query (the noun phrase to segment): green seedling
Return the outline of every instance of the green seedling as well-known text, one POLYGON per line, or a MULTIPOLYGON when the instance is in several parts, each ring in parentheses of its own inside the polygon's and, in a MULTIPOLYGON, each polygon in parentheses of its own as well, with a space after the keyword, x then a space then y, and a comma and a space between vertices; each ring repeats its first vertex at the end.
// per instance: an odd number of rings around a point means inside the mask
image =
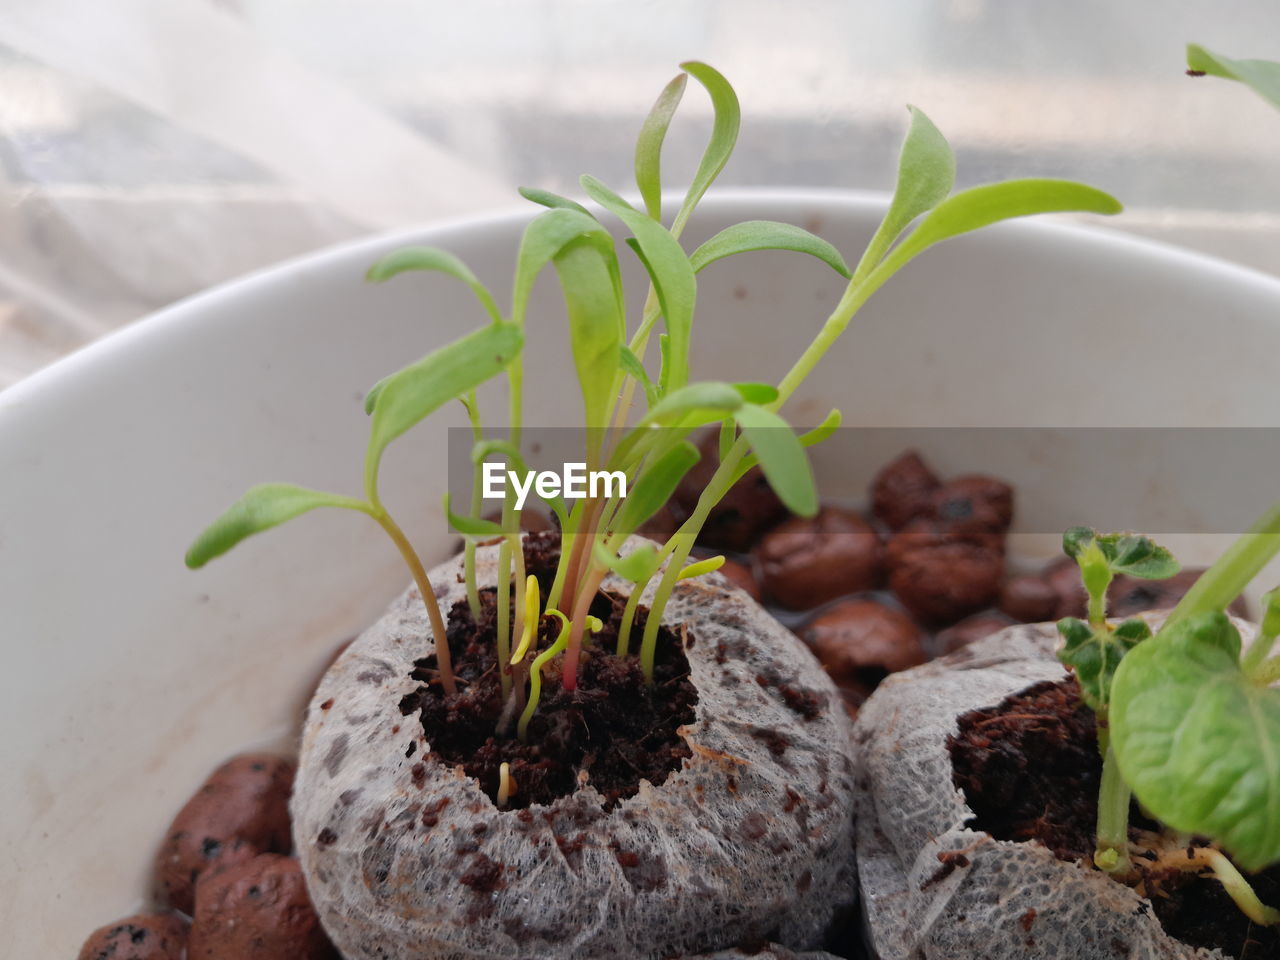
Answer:
POLYGON ((1128 852, 1128 816, 1131 793, 1119 774, 1109 734, 1108 713, 1113 676, 1125 654, 1152 635, 1149 626, 1137 617, 1114 625, 1106 617, 1107 590, 1116 575, 1123 574, 1148 579, 1166 579, 1181 569, 1171 553, 1145 537, 1129 534, 1098 534, 1085 526, 1069 529, 1063 539, 1063 551, 1078 563, 1087 596, 1087 622, 1068 616, 1056 624, 1064 642, 1058 653, 1059 659, 1076 674, 1084 701, 1096 712, 1099 748, 1103 761, 1094 863, 1101 869, 1117 875, 1128 875, 1132 868, 1128 852))
MULTIPOLYGON (((1280 659, 1271 655, 1280 627, 1280 595, 1274 590, 1263 598, 1264 612, 1257 636, 1246 649, 1226 610, 1280 550, 1280 503, 1267 512, 1195 582, 1153 637, 1119 649, 1120 663, 1106 659, 1108 756, 1116 796, 1131 789, 1143 808, 1173 830, 1205 838, 1224 849, 1239 868, 1254 872, 1280 861, 1280 688, 1280 659)), ((1280 64, 1257 60, 1231 60, 1191 44, 1187 50, 1189 72, 1230 78, 1248 85, 1274 105, 1280 106, 1280 64)), ((1189 858, 1184 851, 1166 860, 1180 869, 1211 872, 1246 915, 1257 924, 1280 923, 1280 912, 1261 904, 1244 876, 1216 848, 1189 858)), ((1105 798, 1099 809, 1100 849, 1104 817, 1119 823, 1117 811, 1107 811, 1105 798)), ((1122 836, 1112 835, 1118 849, 1122 836)))
POLYGON ((1050 212, 1118 213, 1119 203, 1098 189, 1063 180, 1021 179, 954 192, 955 161, 949 144, 925 114, 912 106, 889 211, 852 269, 833 244, 797 226, 760 220, 730 226, 688 253, 680 239, 699 202, 731 157, 741 124, 738 98, 726 79, 706 64, 691 61, 663 90, 640 130, 634 158, 638 207, 594 177, 582 177, 582 187, 595 209, 544 190, 524 189, 521 194, 546 209, 527 225, 517 252, 510 305, 505 311, 467 265, 445 251, 420 247, 399 251, 374 264, 369 279, 380 282, 412 272, 442 273, 469 286, 486 314, 485 327, 373 385, 366 399, 372 422, 363 501, 275 485, 255 488, 200 537, 187 559, 197 567, 245 538, 317 506, 341 506, 369 514, 391 534, 420 588, 437 644, 440 678, 448 695, 454 691, 443 622, 421 562, 377 498, 377 468, 386 445, 452 399, 465 404, 471 428, 474 477, 491 457, 523 472, 524 341, 540 334, 525 327, 534 282, 554 271, 563 299, 582 412, 585 469, 623 473, 627 492, 548 502, 561 529, 561 558, 545 596, 524 575, 517 504, 509 491, 498 524, 480 518, 475 483, 468 517, 444 510, 453 528, 465 537, 464 573, 471 610, 480 610, 474 541, 497 536, 496 650, 505 706, 499 735, 519 712, 516 734, 524 738, 540 701, 543 670, 558 666, 562 691, 576 690, 581 658, 597 623, 588 610, 610 572, 634 585, 622 616, 615 656, 638 656, 644 675, 652 682, 662 614, 678 581, 714 571, 723 558, 689 563, 690 551, 712 508, 745 473, 757 465, 787 507, 797 514, 813 516, 819 503, 806 448, 827 439, 841 423, 835 409, 815 428, 798 434, 779 412, 873 294, 904 266, 933 245, 999 221, 1050 212), (700 274, 726 258, 772 250, 798 252, 824 263, 847 283, 838 303, 777 384, 696 381, 690 363, 700 274), (710 98, 714 114, 710 137, 688 191, 668 224, 662 207, 661 148, 691 76, 710 98), (666 502, 699 457, 691 438, 707 427, 720 430, 720 460, 686 522, 664 543, 636 547, 628 541, 666 502), (503 436, 491 429, 478 399, 481 385, 504 374, 508 391, 503 436), (633 316, 623 286, 619 253, 636 256, 649 281, 643 307, 633 316), (539 626, 544 615, 562 622, 555 640, 539 651, 539 626), (652 598, 638 645, 633 635, 641 594, 652 598), (624 235, 625 251, 599 218, 607 218, 624 235))

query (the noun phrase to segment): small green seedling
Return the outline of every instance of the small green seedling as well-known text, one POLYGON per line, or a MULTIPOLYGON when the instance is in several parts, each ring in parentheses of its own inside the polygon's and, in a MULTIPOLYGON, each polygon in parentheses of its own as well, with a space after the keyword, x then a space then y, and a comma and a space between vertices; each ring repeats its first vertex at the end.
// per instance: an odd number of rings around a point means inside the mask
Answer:
POLYGON ((373 385, 365 404, 372 421, 362 500, 275 484, 254 488, 200 536, 186 560, 198 567, 247 537, 321 505, 368 513, 391 536, 408 564, 427 608, 446 695, 455 691, 441 613, 420 561, 377 497, 378 464, 387 445, 452 399, 464 404, 472 430, 474 475, 469 516, 444 508, 451 525, 465 537, 464 570, 468 604, 480 612, 474 542, 497 536, 496 650, 504 707, 497 734, 525 738, 540 701, 544 671, 558 668, 563 692, 576 690, 581 659, 599 623, 588 611, 609 573, 635 584, 622 615, 614 656, 637 658, 652 683, 662 614, 678 581, 714 571, 724 558, 689 562, 690 551, 712 508, 745 473, 757 465, 787 508, 805 517, 817 513, 818 499, 806 448, 829 438, 841 421, 835 409, 813 430, 797 434, 779 412, 873 294, 907 263, 935 244, 1003 220, 1049 212, 1118 213, 1120 203, 1098 189, 1063 180, 1025 179, 954 191, 955 161, 948 143, 924 113, 912 106, 889 210, 852 270, 834 245, 795 225, 760 220, 731 225, 688 253, 680 239, 697 205, 730 158, 741 126, 738 98, 728 80, 706 64, 691 61, 663 90, 640 130, 634 158, 638 207, 592 176, 580 181, 595 210, 547 191, 524 189, 522 195, 547 209, 528 223, 517 252, 511 302, 505 311, 467 265, 445 251, 420 246, 398 251, 374 264, 368 278, 379 283, 409 272, 441 272, 469 286, 484 311, 486 326, 373 385), (525 574, 517 504, 509 492, 498 523, 480 518, 479 478, 483 463, 497 457, 523 473, 524 342, 540 334, 525 327, 534 282, 550 268, 559 280, 582 407, 585 469, 624 473, 627 493, 547 501, 561 528, 561 557, 546 595, 525 574), (694 380, 690 363, 700 273, 725 258, 769 249, 802 253, 823 262, 847 282, 842 297, 777 385, 694 380), (709 141, 682 202, 668 224, 662 205, 662 144, 691 76, 709 95, 714 113, 709 141), (628 539, 664 505, 700 456, 690 438, 707 427, 720 429, 720 461, 687 520, 665 543, 635 547, 628 539), (643 308, 632 317, 623 287, 618 245, 598 216, 614 220, 649 279, 643 308), (505 435, 487 427, 478 388, 502 374, 507 384, 505 435), (555 641, 538 650, 542 618, 560 621, 555 641), (640 637, 633 637, 641 594, 653 597, 640 637))
POLYGON ((1101 535, 1086 526, 1068 529, 1063 539, 1063 551, 1078 563, 1087 596, 1088 623, 1069 616, 1056 624, 1064 642, 1058 653, 1059 659, 1076 674, 1084 701, 1096 712, 1099 750, 1103 757, 1094 862, 1100 869, 1125 876, 1132 870, 1128 850, 1128 819, 1130 792, 1118 772, 1108 728, 1108 711, 1114 674, 1124 656, 1152 633, 1144 620, 1135 617, 1113 625, 1106 618, 1107 590, 1116 575, 1125 574, 1145 579, 1165 579, 1179 572, 1179 565, 1170 552, 1143 536, 1118 533, 1101 535))
MULTIPOLYGON (((1270 655, 1280 628, 1280 595, 1275 590, 1263 597, 1264 611, 1257 637, 1246 649, 1226 610, 1280 550, 1280 503, 1269 510, 1187 592, 1154 637, 1122 650, 1120 664, 1111 666, 1108 711, 1109 750, 1106 757, 1126 793, 1130 788, 1144 809, 1174 831, 1204 837, 1225 850, 1242 869, 1253 872, 1280 861, 1280 688, 1280 658, 1270 655)), ((1215 848, 1191 858, 1185 850, 1157 861, 1187 871, 1211 870, 1243 912, 1258 924, 1280 923, 1280 912, 1261 903, 1243 875, 1215 848)), ((1191 44, 1187 50, 1189 72, 1238 79, 1280 108, 1280 64, 1257 60, 1231 60, 1191 44)), ((1104 817, 1119 817, 1103 805, 1099 809, 1100 839, 1104 817)))
POLYGON ((1145 620, 1134 617, 1113 625, 1105 616, 1106 590, 1116 574, 1161 580, 1179 572, 1173 555, 1147 538, 1131 534, 1100 534, 1081 526, 1064 534, 1064 551, 1078 562, 1088 597, 1088 622, 1066 617, 1057 624, 1064 641, 1057 655, 1076 674, 1083 700, 1096 712, 1098 744, 1103 760, 1098 806, 1095 865, 1122 881, 1135 882, 1166 869, 1214 875, 1245 914, 1258 924, 1280 922, 1280 912, 1261 903, 1245 877, 1217 848, 1188 848, 1187 835, 1207 836, 1223 844, 1242 867, 1256 870, 1280 858, 1280 769, 1270 755, 1280 747, 1280 691, 1269 687, 1280 677, 1280 657, 1267 659, 1280 628, 1280 590, 1268 593, 1259 637, 1242 656, 1240 634, 1223 611, 1253 575, 1280 547, 1280 512, 1273 510, 1271 520, 1245 538, 1201 578, 1155 636, 1145 620), (1135 792, 1142 806, 1175 832, 1137 846, 1144 858, 1141 871, 1134 866, 1129 828, 1130 801, 1135 792))

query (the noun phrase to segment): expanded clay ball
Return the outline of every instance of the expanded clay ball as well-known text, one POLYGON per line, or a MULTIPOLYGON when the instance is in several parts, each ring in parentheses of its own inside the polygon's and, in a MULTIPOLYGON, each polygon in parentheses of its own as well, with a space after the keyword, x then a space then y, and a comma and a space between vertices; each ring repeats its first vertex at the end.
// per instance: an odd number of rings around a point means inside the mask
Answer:
MULTIPOLYGON (((347 959, 673 957, 770 939, 791 950, 815 949, 834 916, 854 902, 852 760, 849 722, 834 686, 809 651, 747 595, 718 575, 679 583, 663 619, 684 641, 697 699, 695 720, 680 731, 692 753, 659 787, 642 781, 637 792, 608 810, 590 783, 547 805, 500 811, 474 780, 435 756, 417 715, 403 716, 400 702, 421 685, 409 675, 433 649, 421 599, 410 590, 340 658, 321 683, 308 713, 292 807, 297 847, 314 904, 333 941, 347 959)), ((465 597, 457 558, 430 574, 445 610, 465 597)), ((495 583, 497 548, 478 550, 479 585, 495 583)), ((603 589, 625 596, 630 585, 609 577, 603 589)))
POLYGON ((182 960, 186 955, 188 935, 188 923, 182 916, 172 913, 147 913, 129 917, 104 926, 96 930, 87 938, 78 956, 78 960, 182 960))
POLYGON ((965 825, 974 815, 955 783, 946 739, 958 730, 957 718, 973 710, 994 708, 1011 695, 1043 681, 1061 681, 1067 673, 1053 655, 1059 639, 1054 624, 1015 625, 946 657, 886 679, 863 707, 854 729, 860 748, 858 863, 868 935, 880 960, 1078 960, 1100 957, 1200 960, 1219 955, 1195 949, 1167 936, 1145 901, 1132 889, 1091 868, 1060 859, 1039 843, 997 840, 965 825))
POLYGON ((193 911, 195 885, 202 874, 216 865, 239 863, 259 853, 289 853, 291 846, 288 800, 294 777, 294 761, 273 754, 253 753, 233 757, 215 770, 175 817, 156 858, 157 889, 161 900, 190 915, 193 911))

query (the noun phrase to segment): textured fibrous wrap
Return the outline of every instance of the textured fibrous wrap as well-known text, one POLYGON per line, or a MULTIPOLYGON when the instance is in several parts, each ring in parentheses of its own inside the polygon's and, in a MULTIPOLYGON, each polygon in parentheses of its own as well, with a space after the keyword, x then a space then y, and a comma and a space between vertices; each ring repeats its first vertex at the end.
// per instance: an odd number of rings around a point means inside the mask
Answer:
POLYGON ((952 655, 889 678, 864 705, 854 729, 860 764, 857 858, 868 931, 880 960, 1055 960, 1187 960, 1223 957, 1220 952, 1193 948, 1167 936, 1147 904, 1135 891, 1088 867, 1060 860, 1039 843, 999 841, 964 826, 973 815, 955 784, 946 738, 957 731, 957 717, 975 709, 988 709, 1037 682, 1063 680, 1066 672, 1053 655, 1059 638, 1053 624, 1017 625, 978 641, 952 655), (954 868, 942 869, 939 853, 964 851, 954 868))
MULTIPOLYGON (((319 916, 346 959, 667 957, 722 949, 764 935, 793 950, 813 949, 836 912, 857 898, 853 859, 853 768, 849 722, 832 683, 806 648, 749 597, 717 574, 678 584, 663 620, 677 635, 687 630, 686 651, 698 697, 695 722, 681 729, 694 754, 658 788, 647 782, 607 814, 590 784, 548 806, 500 812, 469 776, 432 756, 418 716, 402 716, 400 700, 421 684, 409 677, 416 661, 434 650, 420 597, 411 589, 350 646, 326 674, 309 708, 292 808, 296 845, 319 916), (814 694, 820 710, 808 719, 793 706, 806 693, 814 694)), ((460 560, 436 568, 430 576, 445 610, 464 597, 460 560)), ((478 550, 478 581, 482 587, 496 582, 496 548, 478 550)), ((630 585, 610 577, 603 588, 626 596, 630 585)))

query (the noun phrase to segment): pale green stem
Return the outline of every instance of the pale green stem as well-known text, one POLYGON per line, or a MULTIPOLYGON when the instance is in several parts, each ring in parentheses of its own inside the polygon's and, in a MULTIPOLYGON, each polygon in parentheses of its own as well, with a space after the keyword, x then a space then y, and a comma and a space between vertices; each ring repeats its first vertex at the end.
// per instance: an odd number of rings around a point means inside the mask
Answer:
POLYGON ((1245 533, 1194 583, 1166 620, 1161 632, 1184 619, 1204 612, 1225 610, 1280 550, 1280 503, 1276 503, 1245 533))
POLYGON ((1089 624, 1096 629, 1101 629, 1107 627, 1106 612, 1106 590, 1098 594, 1089 594, 1087 604, 1087 613, 1089 624))
POLYGON ((701 529, 714 505, 719 502, 731 485, 736 466, 747 453, 748 445, 746 440, 740 438, 730 450, 701 494, 692 514, 668 542, 670 557, 658 586, 645 628, 640 653, 642 669, 648 682, 652 682, 656 652, 657 636, 663 612, 695 541, 697 533, 701 529))
POLYGON ((542 667, 553 657, 559 653, 567 646, 569 631, 569 619, 559 610, 549 608, 546 614, 558 617, 563 624, 555 642, 533 660, 529 670, 529 696, 517 726, 517 736, 523 743, 527 738, 527 729, 540 701, 542 673, 542 667))
POLYGON ((1244 672, 1252 678, 1256 677, 1259 669, 1265 667, 1264 662, 1274 645, 1275 636, 1267 634, 1260 626, 1258 634, 1241 660, 1241 665, 1244 672))
MULTIPOLYGON (((1099 744, 1104 756, 1098 802, 1097 839, 1094 861, 1099 868, 1111 874, 1122 875, 1129 873, 1131 866, 1128 851, 1128 820, 1131 792, 1121 776, 1115 754, 1105 730, 1099 728, 1099 744)), ((1106 722, 1100 713, 1099 722, 1106 722)))
MULTIPOLYGON (((480 606, 478 586, 476 578, 476 541, 467 537, 464 542, 464 579, 468 604, 473 620, 478 621, 480 616, 480 606)), ((473 476, 471 496, 471 518, 479 518, 482 504, 482 464, 477 463, 473 465, 473 476)), ((466 405, 472 429, 473 442, 479 442, 483 436, 482 426, 479 414, 477 392, 472 390, 466 405)))
POLYGON ((778 385, 779 396, 769 407, 774 410, 781 408, 843 332, 859 309, 892 275, 895 269, 882 263, 864 277, 850 282, 843 296, 814 339, 778 385))
POLYGON ((434 637, 437 654, 437 664, 442 684, 448 697, 456 695, 457 691, 453 673, 445 623, 432 585, 422 564, 405 535, 379 502, 374 502, 370 514, 379 524, 393 541, 410 570, 423 602, 434 637))

